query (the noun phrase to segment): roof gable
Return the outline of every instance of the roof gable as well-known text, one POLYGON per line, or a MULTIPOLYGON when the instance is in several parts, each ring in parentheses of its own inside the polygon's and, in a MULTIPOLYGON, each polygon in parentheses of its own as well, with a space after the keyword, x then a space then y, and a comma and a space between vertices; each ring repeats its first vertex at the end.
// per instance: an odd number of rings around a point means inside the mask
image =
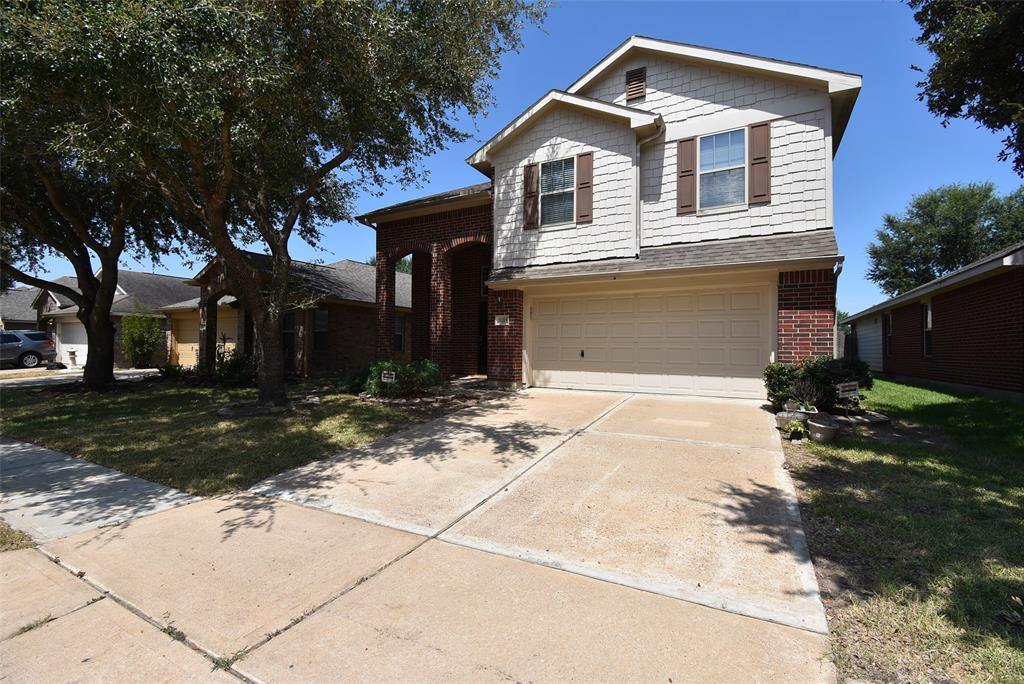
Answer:
POLYGON ((593 115, 617 120, 628 126, 639 134, 652 133, 660 129, 662 125, 662 118, 659 114, 645 110, 611 103, 557 90, 551 90, 498 132, 465 161, 482 172, 489 175, 491 168, 490 155, 505 145, 530 126, 537 118, 542 116, 553 108, 561 106, 579 109, 593 115))

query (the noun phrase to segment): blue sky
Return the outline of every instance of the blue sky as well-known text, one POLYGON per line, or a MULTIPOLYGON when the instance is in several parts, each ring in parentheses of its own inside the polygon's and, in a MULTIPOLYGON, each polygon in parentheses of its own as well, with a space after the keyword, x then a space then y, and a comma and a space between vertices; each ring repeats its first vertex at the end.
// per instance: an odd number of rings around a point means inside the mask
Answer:
MULTIPOLYGON (((1021 184, 1008 163, 996 160, 1001 137, 981 129, 972 121, 954 121, 946 128, 916 99, 918 75, 910 65, 928 66, 929 54, 914 42, 918 28, 908 7, 893 3, 729 3, 562 2, 551 11, 543 27, 528 30, 521 53, 506 56, 494 88, 495 104, 489 116, 476 122, 474 139, 440 152, 426 162, 422 188, 385 188, 380 197, 367 193, 356 203, 356 213, 426 194, 483 181, 483 176, 463 162, 466 157, 502 126, 551 88, 565 88, 631 34, 636 34, 744 52, 862 74, 863 88, 834 164, 835 227, 845 267, 839 282, 838 307, 853 313, 885 298, 864 275, 867 265, 866 249, 885 212, 902 212, 912 195, 945 183, 992 180, 1003 194, 1021 184)), ((319 250, 297 243, 291 248, 294 258, 331 261, 343 258, 364 260, 374 253, 374 232, 364 226, 346 223, 328 227, 319 250)), ((189 267, 169 259, 158 270, 188 275, 189 267)), ((56 259, 49 264, 51 276, 71 272, 66 265, 56 259)))

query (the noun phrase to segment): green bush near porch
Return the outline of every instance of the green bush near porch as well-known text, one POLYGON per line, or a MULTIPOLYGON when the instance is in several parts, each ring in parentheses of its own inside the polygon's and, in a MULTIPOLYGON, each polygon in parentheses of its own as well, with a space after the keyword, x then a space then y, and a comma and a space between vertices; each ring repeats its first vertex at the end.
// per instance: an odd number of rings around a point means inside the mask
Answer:
POLYGON ((366 384, 366 390, 372 397, 396 397, 409 396, 424 393, 444 384, 439 366, 434 362, 429 360, 420 360, 409 364, 393 361, 380 361, 374 364, 370 368, 366 384), (385 382, 383 378, 385 373, 394 373, 394 382, 385 382))

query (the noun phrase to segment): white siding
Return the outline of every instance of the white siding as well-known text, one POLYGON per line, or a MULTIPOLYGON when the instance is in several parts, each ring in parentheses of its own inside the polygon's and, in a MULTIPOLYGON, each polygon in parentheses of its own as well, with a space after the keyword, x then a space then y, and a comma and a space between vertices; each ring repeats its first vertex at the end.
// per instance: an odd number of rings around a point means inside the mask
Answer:
POLYGON ((649 246, 808 230, 829 227, 827 216, 826 148, 823 131, 824 112, 817 111, 771 122, 771 158, 772 192, 770 204, 754 206, 726 213, 678 216, 676 212, 676 142, 660 143, 643 148, 641 162, 642 246, 649 246))
POLYGON ((871 370, 881 372, 883 369, 882 320, 881 314, 860 320, 856 324, 856 330, 858 358, 868 363, 871 370))
POLYGON ((498 151, 493 160, 495 173, 494 227, 495 231, 494 268, 503 268, 529 265, 633 256, 636 249, 633 184, 633 157, 635 150, 635 136, 628 126, 564 108, 557 108, 540 117, 506 147, 498 151), (574 156, 584 152, 594 152, 593 222, 589 224, 559 226, 523 231, 523 167, 528 164, 574 156))

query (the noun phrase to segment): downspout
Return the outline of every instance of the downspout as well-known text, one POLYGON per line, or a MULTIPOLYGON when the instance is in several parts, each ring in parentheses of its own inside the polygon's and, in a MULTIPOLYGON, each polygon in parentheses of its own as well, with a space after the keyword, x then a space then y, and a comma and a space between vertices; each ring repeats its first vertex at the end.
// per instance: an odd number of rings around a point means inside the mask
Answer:
MULTIPOLYGON (((839 330, 838 315, 838 307, 836 306, 834 311, 833 342, 833 358, 838 358, 839 346, 839 339, 838 334, 839 330)), ((834 267, 834 274, 837 284, 837 294, 838 292, 838 279, 840 274, 842 273, 844 261, 843 257, 838 258, 834 267)), ((837 298, 835 303, 838 304, 837 298)))
POLYGON ((647 137, 637 140, 636 147, 634 169, 634 182, 633 186, 634 200, 634 208, 635 230, 634 238, 635 242, 635 258, 640 258, 641 232, 642 227, 641 204, 640 177, 641 149, 642 145, 652 141, 663 133, 663 119, 659 116, 655 123, 656 129, 654 133, 647 137))

